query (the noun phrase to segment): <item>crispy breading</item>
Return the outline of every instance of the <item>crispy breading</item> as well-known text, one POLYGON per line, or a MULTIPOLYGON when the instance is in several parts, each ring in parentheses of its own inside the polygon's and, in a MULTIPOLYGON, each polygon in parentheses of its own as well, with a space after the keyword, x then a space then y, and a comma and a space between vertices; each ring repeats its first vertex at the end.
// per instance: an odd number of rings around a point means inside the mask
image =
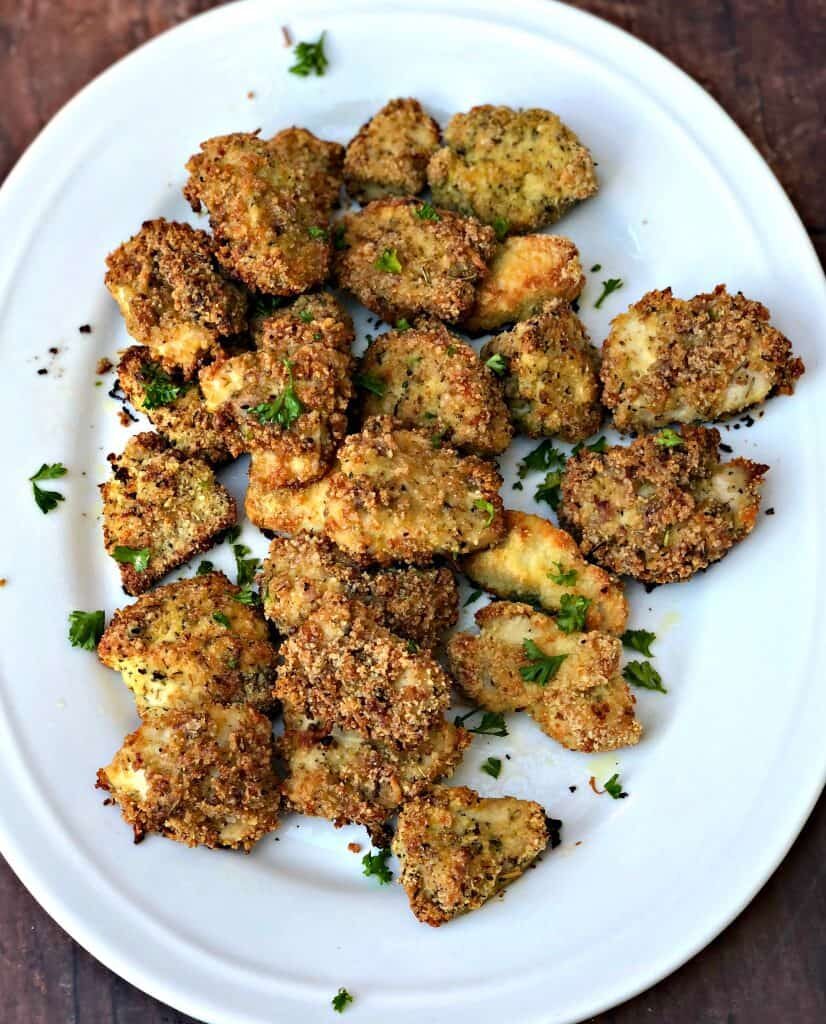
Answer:
POLYGON ((246 296, 242 289, 225 278, 216 262, 216 246, 209 235, 188 225, 159 219, 144 222, 141 231, 107 256, 105 284, 120 308, 130 335, 151 350, 153 356, 168 372, 180 371, 185 379, 191 379, 201 364, 220 350, 219 339, 243 331, 246 327, 246 296))
POLYGON ((719 433, 716 429, 684 426, 678 443, 668 444, 669 435, 648 435, 626 447, 615 446, 600 454, 584 450, 568 461, 561 488, 560 522, 575 535, 584 553, 608 569, 648 582, 663 583, 686 579, 724 556, 732 546, 750 533, 757 519, 762 480, 769 467, 739 457, 723 464, 718 457, 719 433))
POLYGON ((444 631, 456 623, 458 615, 458 589, 452 572, 445 567, 415 567, 397 566, 368 572, 357 566, 326 538, 300 534, 292 538, 278 537, 272 541, 259 578, 265 616, 284 634, 291 632, 314 614, 325 594, 337 594, 357 599, 370 608, 380 623, 398 635, 428 648, 436 648, 444 631))
POLYGON ((198 707, 211 703, 230 704, 245 703, 266 712, 275 704, 272 694, 278 658, 261 612, 237 600, 241 590, 220 573, 215 572, 171 583, 144 594, 134 603, 116 611, 97 646, 101 662, 120 673, 136 699, 138 712, 142 717, 153 711, 198 707))
POLYGON ((439 444, 445 442, 461 450, 484 456, 498 455, 506 449, 511 439, 512 431, 500 384, 494 373, 483 365, 473 348, 437 321, 421 320, 411 329, 384 333, 375 338, 362 357, 360 369, 364 395, 363 416, 390 415, 405 425, 421 430, 439 444))
POLYGON ((626 629, 628 615, 628 606, 620 580, 585 560, 574 538, 541 516, 506 509, 504 516, 507 533, 502 542, 488 550, 471 555, 462 560, 461 568, 475 584, 502 598, 536 603, 549 612, 558 612, 564 594, 578 595, 590 600, 585 619, 587 628, 619 635, 626 629), (558 584, 550 577, 573 572, 575 577, 558 584))
POLYGON ((216 479, 212 468, 202 459, 186 456, 171 446, 158 434, 147 432, 130 437, 122 454, 107 456, 113 470, 112 478, 102 485, 104 542, 107 552, 115 558, 118 548, 149 552, 147 567, 140 572, 132 564, 118 559, 123 588, 128 594, 139 595, 168 572, 214 544, 215 538, 237 522, 237 511, 234 499, 216 479))
POLYGON ((136 731, 127 736, 110 764, 98 771, 98 787, 108 791, 120 807, 125 821, 133 828, 136 843, 153 831, 190 846, 227 847, 249 850, 258 839, 277 828, 280 796, 274 768, 271 724, 265 716, 250 707, 209 705, 201 710, 153 711, 136 731))
POLYGON ((496 601, 477 612, 475 618, 481 634, 456 633, 450 640, 449 653, 450 670, 463 692, 477 705, 494 712, 528 711, 546 734, 571 750, 587 752, 607 751, 638 743, 643 731, 634 714, 635 699, 620 673, 622 644, 616 637, 596 631, 564 633, 550 617, 524 604, 496 601), (533 641, 546 656, 565 656, 555 675, 544 684, 524 679, 520 671, 532 664, 524 646, 525 640, 533 641))
POLYGON ((283 794, 288 805, 298 812, 330 819, 339 827, 350 822, 366 826, 376 846, 386 844, 386 821, 404 801, 425 791, 430 784, 454 771, 472 738, 469 732, 439 718, 416 747, 401 749, 396 743, 369 741, 356 732, 334 727, 329 733, 297 728, 289 721, 277 748, 286 763, 288 775, 283 784, 283 794))
POLYGON ((430 791, 405 803, 400 813, 392 848, 401 863, 400 883, 407 893, 412 911, 419 921, 437 927, 461 914, 481 907, 489 898, 522 875, 547 846, 549 838, 545 812, 538 803, 511 797, 483 798, 467 787, 434 786, 430 791))
POLYGON ((415 196, 425 188, 428 159, 439 148, 440 134, 438 123, 424 111, 417 99, 392 99, 366 123, 360 129, 347 147, 344 164, 345 185, 349 194, 361 204, 387 196, 415 196))
POLYGON ((514 110, 504 106, 483 105, 453 116, 444 133, 445 146, 433 155, 428 166, 428 179, 436 203, 465 214, 514 233, 528 232, 555 222, 572 206, 596 193, 598 187, 592 156, 573 132, 553 113, 540 109, 514 110))
POLYGON ((510 331, 497 335, 482 348, 481 357, 484 361, 499 353, 507 364, 503 380, 505 396, 516 430, 531 437, 558 436, 573 443, 588 438, 600 427, 603 413, 599 401, 598 353, 590 343, 582 323, 568 304, 560 301, 550 301, 534 316, 518 324, 510 331))
POLYGON ((531 318, 549 300, 573 301, 579 296, 585 282, 577 247, 568 238, 552 235, 526 235, 507 238, 497 249, 486 277, 478 288, 474 307, 461 327, 472 334, 483 334, 507 324, 531 318))
POLYGON ((153 362, 149 348, 144 346, 132 346, 123 353, 117 368, 118 381, 129 401, 137 411, 144 413, 160 434, 174 447, 186 455, 199 457, 213 464, 219 464, 239 456, 244 449, 235 423, 224 417, 214 415, 206 409, 199 386, 195 382, 185 383, 175 377, 167 377, 171 386, 170 395, 178 394, 165 404, 157 404, 159 393, 162 398, 165 388, 156 386, 164 381, 164 372, 158 363, 153 362))
POLYGON ((804 371, 803 361, 793 355, 790 341, 769 323, 769 310, 758 302, 746 299, 741 292, 731 296, 721 284, 710 294, 700 294, 689 300, 674 298, 670 289, 649 292, 613 321, 603 348, 602 378, 604 404, 613 411, 614 421, 619 430, 642 430, 671 423, 714 420, 746 409, 775 394, 792 394, 797 379, 804 371))
POLYGON ((335 466, 327 476, 303 488, 268 488, 266 466, 259 472, 259 453, 253 453, 246 503, 248 518, 262 529, 290 533, 323 533, 355 561, 388 565, 397 561, 426 565, 439 555, 456 557, 495 544, 504 534, 503 506, 498 493, 502 478, 491 464, 474 456, 460 457, 450 448, 434 449, 430 440, 420 432, 401 428, 388 417, 376 417, 368 420, 359 434, 350 434, 339 450, 335 466))
POLYGON ((487 273, 487 263, 495 251, 495 233, 477 221, 442 210, 429 212, 427 207, 414 199, 385 199, 372 202, 360 211, 346 215, 338 224, 343 229, 342 248, 335 252, 334 266, 338 284, 352 292, 361 303, 388 323, 395 323, 401 318, 412 320, 422 315, 429 315, 449 323, 458 322, 469 312, 475 302, 477 285, 487 273))
POLYGON ((298 350, 311 343, 320 343, 349 355, 355 337, 352 319, 349 315, 330 293, 321 291, 300 296, 288 306, 264 317, 254 317, 251 324, 253 338, 258 349, 273 350, 287 358, 291 358, 294 351, 298 350))
POLYGON ((405 748, 417 745, 450 704, 450 680, 432 656, 382 627, 372 612, 360 602, 331 594, 322 598, 313 616, 302 624, 282 645, 280 653, 283 660, 276 682, 275 692, 291 718, 302 714, 310 723, 308 727, 328 732, 335 725, 356 731, 370 740, 395 743, 405 748))
POLYGON ((183 194, 196 212, 206 205, 217 244, 216 255, 226 270, 253 290, 280 296, 299 294, 323 282, 328 274, 331 249, 328 228, 329 214, 339 195, 344 150, 339 144, 322 141, 303 129, 291 128, 265 141, 256 133, 235 133, 206 140, 185 166, 190 175, 183 194))

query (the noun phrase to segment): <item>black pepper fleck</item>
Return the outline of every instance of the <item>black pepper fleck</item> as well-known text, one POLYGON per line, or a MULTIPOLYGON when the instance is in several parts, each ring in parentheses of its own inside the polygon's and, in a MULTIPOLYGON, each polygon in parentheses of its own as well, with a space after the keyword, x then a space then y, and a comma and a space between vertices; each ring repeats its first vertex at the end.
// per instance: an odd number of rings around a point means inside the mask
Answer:
POLYGON ((772 506, 771 508, 766 509, 765 514, 768 516, 772 516, 775 514, 775 510, 772 506))
POLYGON ((92 329, 91 325, 87 324, 82 324, 78 329, 80 333, 84 334, 88 334, 92 333, 92 329))

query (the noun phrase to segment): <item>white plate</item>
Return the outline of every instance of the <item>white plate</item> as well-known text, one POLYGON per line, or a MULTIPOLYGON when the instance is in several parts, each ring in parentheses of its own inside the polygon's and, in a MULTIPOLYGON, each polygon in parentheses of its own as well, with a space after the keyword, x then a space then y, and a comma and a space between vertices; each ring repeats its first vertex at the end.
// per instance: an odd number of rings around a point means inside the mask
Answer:
MULTIPOLYGON (((354 994, 353 1021, 571 1022, 591 1015, 653 984, 702 947, 737 914, 772 872, 803 824, 821 788, 826 762, 821 521, 826 396, 817 353, 826 313, 823 276, 800 223, 768 169, 726 115, 680 71, 632 38, 577 10, 546 2, 414 0, 396 4, 322 1, 292 5, 251 2, 218 9, 161 37, 104 74, 57 117, 22 159, 0 193, 0 331, 3 359, 0 410, 6 484, 0 574, 10 581, 0 595, 0 833, 3 852, 33 894, 67 931, 117 973, 166 1002, 214 1024, 330 1021, 330 998, 342 984, 354 994), (597 157, 602 189, 558 226, 580 245, 584 265, 601 264, 582 297, 582 314, 595 340, 603 339, 609 318, 650 288, 669 285, 686 296, 723 281, 765 301, 808 365, 796 398, 774 400, 756 425, 723 435, 737 452, 772 464, 763 507, 777 509, 725 562, 686 585, 631 591, 632 623, 658 632, 657 662, 670 694, 640 693, 639 712, 647 732, 639 748, 598 760, 562 751, 523 719, 506 739, 477 738, 457 779, 485 792, 535 797, 565 822, 563 846, 487 908, 435 931, 415 922, 400 888, 378 888, 345 846, 362 832, 295 817, 247 857, 187 849, 154 837, 135 848, 118 814, 92 788, 95 775, 136 722, 131 700, 118 677, 66 642, 67 611, 122 605, 115 567, 102 552, 96 486, 105 476, 104 456, 127 438, 104 388, 94 388, 96 359, 126 345, 126 335, 102 284, 102 258, 148 216, 187 216, 180 193, 185 159, 210 135, 262 126, 265 135, 294 122, 342 142, 391 95, 416 95, 444 123, 451 113, 485 101, 550 107, 578 131, 597 157), (285 22, 299 41, 328 30, 329 74, 307 81, 291 75, 279 32, 285 22), (64 505, 45 518, 35 507, 26 478, 45 460, 70 466, 64 505), (621 802, 593 796, 586 781, 617 770, 631 796, 621 802), (478 771, 490 752, 511 753, 498 782, 478 771), (621 276, 625 288, 594 310, 601 277, 621 276)), ((510 504, 529 509, 532 486, 514 493, 510 477, 503 492, 510 504)), ((263 553, 265 540, 247 525, 243 538, 263 553)), ((243 465, 226 476, 243 493, 243 465)))

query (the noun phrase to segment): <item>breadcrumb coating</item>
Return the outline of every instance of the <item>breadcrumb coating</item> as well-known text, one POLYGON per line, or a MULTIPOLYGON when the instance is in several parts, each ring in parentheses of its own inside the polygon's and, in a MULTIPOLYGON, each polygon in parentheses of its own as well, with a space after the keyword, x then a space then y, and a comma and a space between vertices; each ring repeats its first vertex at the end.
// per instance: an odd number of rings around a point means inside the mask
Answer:
POLYGON ((364 396, 363 417, 388 414, 405 425, 424 431, 436 444, 447 443, 463 451, 485 456, 501 454, 510 443, 512 431, 500 384, 495 374, 482 363, 473 348, 437 321, 421 320, 413 328, 381 334, 370 344, 362 359, 360 368, 364 396))
POLYGON ((211 547, 219 535, 237 522, 237 511, 234 499, 216 479, 212 468, 202 459, 187 457, 172 447, 158 434, 147 432, 131 437, 122 454, 107 456, 113 471, 111 479, 102 485, 104 543, 108 553, 116 558, 119 548, 130 549, 134 553, 148 550, 148 563, 141 572, 131 563, 118 559, 123 588, 129 594, 138 595, 171 570, 187 561, 194 555, 211 547))
POLYGON ((216 246, 209 235, 188 225, 159 219, 144 222, 141 231, 107 256, 105 284, 120 308, 130 335, 150 349, 153 357, 169 372, 179 371, 187 381, 192 378, 201 364, 220 350, 219 339, 243 331, 246 327, 246 297, 242 289, 225 278, 216 262, 216 246))
POLYGON ((255 317, 251 323, 253 339, 257 349, 264 351, 273 351, 287 358, 291 358, 294 352, 311 343, 319 343, 348 355, 355 337, 352 318, 329 292, 320 291, 300 296, 288 306, 263 317, 255 317))
POLYGON ((511 797, 483 798, 467 787, 434 786, 430 791, 404 803, 391 847, 401 862, 400 882, 407 893, 411 909, 419 921, 437 927, 461 914, 478 908, 499 891, 522 875, 548 845, 549 837, 545 812, 538 803, 511 797))
POLYGON ((402 318, 411 321, 422 315, 429 315, 445 322, 456 323, 469 313, 475 301, 477 284, 484 278, 496 245, 494 232, 477 221, 442 210, 434 210, 413 199, 384 199, 372 202, 358 212, 347 215, 338 223, 344 234, 334 260, 337 281, 375 314, 392 325, 402 318))
POLYGON ((804 369, 803 361, 793 355, 790 341, 769 323, 769 311, 763 304, 727 292, 725 285, 718 285, 712 293, 697 295, 689 300, 674 298, 670 289, 649 292, 625 313, 615 318, 603 347, 602 379, 604 404, 613 411, 614 421, 619 430, 643 430, 675 422, 710 421, 741 411, 775 394, 791 394, 804 369))
POLYGON ((127 736, 110 764, 98 771, 97 787, 108 791, 120 808, 124 819, 133 829, 136 843, 153 831, 189 846, 241 848, 247 851, 263 836, 277 829, 280 795, 274 771, 272 733, 269 720, 251 707, 210 705, 201 710, 178 710, 152 713, 136 731, 127 736))
POLYGON ((720 434, 716 429, 684 426, 676 443, 666 443, 668 435, 647 435, 626 447, 615 446, 600 454, 584 450, 568 461, 561 488, 560 522, 576 536, 584 553, 608 569, 651 583, 666 583, 685 579, 723 557, 738 542, 751 532, 757 519, 762 481, 769 467, 738 457, 723 464, 718 457, 720 434))
POLYGON ((557 436, 572 443, 587 439, 599 429, 603 415, 599 400, 598 353, 590 343, 582 323, 567 303, 555 301, 546 304, 538 313, 507 332, 497 335, 482 348, 481 357, 485 361, 498 354, 505 360, 506 368, 503 380, 505 397, 516 431, 532 437, 557 436))
POLYGON ((362 203, 388 196, 415 196, 425 188, 428 159, 438 149, 440 137, 439 125, 424 111, 417 99, 392 99, 362 127, 347 147, 344 164, 345 187, 352 197, 362 203))
POLYGON ((453 116, 444 133, 445 146, 433 155, 428 166, 428 180, 437 204, 460 212, 513 233, 526 233, 553 223, 575 204, 595 194, 598 188, 592 155, 556 114, 537 108, 517 110, 504 106, 483 105, 453 116))
POLYGON ((635 699, 620 673, 622 643, 615 636, 593 631, 567 634, 559 629, 552 618, 523 604, 496 601, 477 612, 475 618, 480 634, 455 633, 449 644, 450 670, 463 691, 477 705, 494 712, 528 711, 546 734, 569 749, 584 752, 608 751, 638 743, 643 731, 634 714, 635 699), (521 670, 532 665, 523 643, 530 639, 546 656, 565 656, 554 676, 543 685, 523 679, 521 670))

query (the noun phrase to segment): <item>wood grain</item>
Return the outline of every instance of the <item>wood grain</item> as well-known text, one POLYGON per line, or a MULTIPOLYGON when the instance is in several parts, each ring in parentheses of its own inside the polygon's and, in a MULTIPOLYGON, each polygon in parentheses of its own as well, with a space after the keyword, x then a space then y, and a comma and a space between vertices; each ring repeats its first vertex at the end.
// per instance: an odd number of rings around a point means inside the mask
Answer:
MULTIPOLYGON (((822 122, 826 103, 826 0, 689 0, 669 3, 626 0, 576 0, 573 5, 607 18, 657 48, 705 86, 743 128, 777 174, 797 208, 823 260, 826 255, 826 133, 822 122)), ((594 1024, 822 1024, 826 1019, 826 804, 823 799, 780 869, 744 913, 709 947, 665 981, 621 1007, 592 1019, 594 1024)), ((0 181, 51 115, 93 76, 147 39, 214 4, 203 0, 0 0, 0 181)), ((149 998, 112 974, 76 945, 36 904, 4 863, 0 862, 0 1021, 4 1024, 187 1024, 191 1019, 149 998)), ((765 829, 772 829, 772 808, 765 807, 765 829)))

